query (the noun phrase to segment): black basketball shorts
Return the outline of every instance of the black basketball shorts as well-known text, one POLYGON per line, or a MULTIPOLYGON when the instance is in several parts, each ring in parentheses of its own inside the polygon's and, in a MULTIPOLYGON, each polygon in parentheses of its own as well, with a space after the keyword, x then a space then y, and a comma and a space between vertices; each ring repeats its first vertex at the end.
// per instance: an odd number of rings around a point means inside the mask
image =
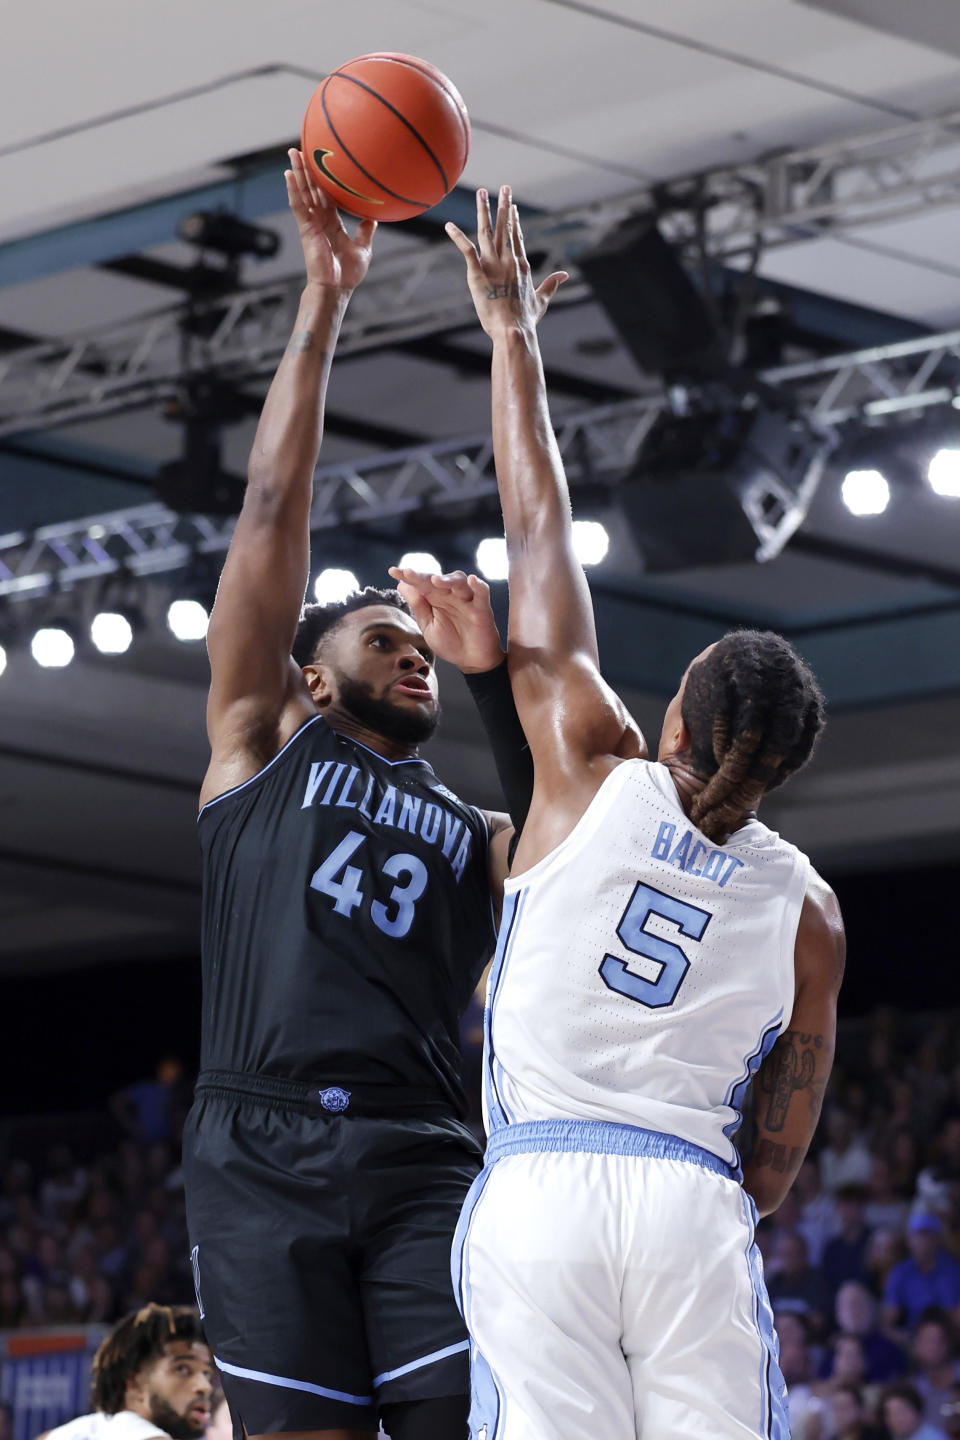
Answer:
POLYGON ((327 1113, 319 1103, 297 1103, 200 1085, 184 1133, 184 1170, 190 1240, 199 1307, 234 1420, 250 1434, 343 1428, 376 1430, 380 1405, 469 1393, 468 1339, 451 1290, 450 1247, 462 1204, 480 1165, 480 1150, 467 1129, 451 1118, 393 1118, 327 1113))

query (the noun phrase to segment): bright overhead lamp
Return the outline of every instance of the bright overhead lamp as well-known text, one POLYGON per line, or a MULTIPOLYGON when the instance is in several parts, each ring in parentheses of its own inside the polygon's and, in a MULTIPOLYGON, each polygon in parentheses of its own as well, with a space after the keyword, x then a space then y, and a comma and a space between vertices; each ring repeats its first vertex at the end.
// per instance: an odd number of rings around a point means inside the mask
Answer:
POLYGON ((7 656, 6 651, 2 645, 0 645, 0 675, 2 675, 7 667, 7 656))
POLYGON ((476 563, 482 575, 488 580, 504 580, 508 578, 508 566, 506 542, 504 537, 491 537, 483 539, 478 545, 476 551, 476 563))
POLYGON ((358 579, 354 573, 346 569, 326 568, 319 573, 314 585, 314 593, 317 602, 321 604, 340 603, 360 588, 358 579))
POLYGON ((125 653, 130 647, 133 637, 133 627, 128 617, 122 613, 111 611, 101 611, 94 616, 90 628, 90 637, 94 646, 101 654, 116 655, 125 653))
POLYGON ((850 513, 858 517, 875 516, 883 513, 889 504, 890 496, 890 489, 888 481, 882 473, 875 469, 852 470, 847 473, 841 485, 841 494, 844 504, 850 513))
POLYGON ((573 546, 578 560, 583 566, 598 564, 605 558, 609 548, 609 535, 604 525, 598 521, 586 520, 574 520, 572 524, 573 546))
POLYGON ((196 599, 176 599, 170 605, 167 612, 167 626, 178 641, 189 642, 201 640, 205 637, 209 621, 209 617, 206 607, 196 599))
POLYGON ((939 496, 949 498, 960 498, 960 449, 944 447, 937 451, 929 461, 927 476, 931 489, 939 496))
POLYGON ((406 552, 398 562, 398 568, 404 569, 409 568, 425 574, 442 574, 442 567, 438 559, 429 552, 406 552))
POLYGON ((31 654, 38 665, 44 668, 56 669, 65 667, 71 663, 75 654, 75 644, 73 638, 67 629, 58 624, 53 624, 38 628, 30 643, 31 654))

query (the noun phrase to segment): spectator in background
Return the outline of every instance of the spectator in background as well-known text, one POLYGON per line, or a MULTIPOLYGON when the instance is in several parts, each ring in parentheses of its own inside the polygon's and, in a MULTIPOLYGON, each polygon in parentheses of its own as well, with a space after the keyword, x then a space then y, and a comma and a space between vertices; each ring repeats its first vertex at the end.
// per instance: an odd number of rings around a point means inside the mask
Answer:
POLYGON ((960 1385, 956 1385, 951 1390, 948 1397, 941 1406, 939 1423, 945 1431, 950 1440, 960 1440, 960 1385))
POLYGON ((0 1440, 13 1440, 14 1413, 12 1406, 4 1402, 0 1402, 0 1440))
POLYGON ((852 1184, 865 1184, 869 1178, 872 1163, 869 1151, 862 1136, 855 1133, 851 1118, 847 1112, 837 1107, 824 1112, 823 1122, 828 1144, 820 1152, 820 1174, 823 1188, 834 1194, 841 1186, 852 1184))
POLYGON ((809 1331, 804 1317, 793 1312, 775 1312, 775 1322, 780 1344, 779 1364, 788 1389, 791 1440, 823 1440, 822 1412, 824 1403, 813 1393, 811 1382, 813 1374, 813 1362, 809 1344, 809 1331))
POLYGON ((39 1187, 40 1214, 47 1221, 61 1220, 64 1207, 71 1209, 79 1204, 85 1194, 87 1183, 87 1173, 76 1164, 71 1150, 65 1145, 58 1145, 51 1150, 47 1158, 47 1176, 39 1187))
POLYGON ((889 1387, 884 1395, 882 1409, 884 1423, 893 1440, 947 1440, 945 1433, 940 1427, 927 1423, 923 1418, 923 1401, 914 1386, 904 1383, 889 1387))
POLYGON ((19 1280, 13 1275, 0 1275, 0 1330, 15 1328, 25 1323, 27 1318, 27 1306, 19 1280))
POLYGON ((916 1196, 918 1207, 935 1213, 945 1220, 949 1220, 954 1206, 954 1197, 960 1177, 960 1110, 951 1109, 943 1117, 933 1145, 933 1155, 930 1163, 919 1172, 916 1183, 916 1196))
POLYGON ((93 1360, 93 1401, 95 1411, 49 1431, 43 1440, 147 1440, 151 1435, 173 1440, 200 1440, 209 1422, 214 1379, 213 1361, 196 1312, 187 1307, 163 1307, 151 1304, 123 1319, 101 1344, 93 1360))
POLYGON ((949 1317, 942 1310, 930 1309, 921 1314, 911 1342, 911 1354, 914 1370, 909 1380, 920 1395, 924 1405, 924 1418, 934 1424, 941 1424, 941 1407, 949 1400, 954 1389, 960 1380, 955 1333, 949 1317))
POLYGON ((861 1389, 856 1384, 841 1384, 835 1391, 831 1400, 832 1423, 835 1440, 886 1440, 885 1431, 869 1422, 867 1405, 861 1389))
POLYGON ((807 1322, 812 1338, 817 1339, 823 1337, 827 1319, 831 1312, 830 1296, 823 1276, 809 1265, 806 1243, 801 1235, 795 1231, 785 1230, 777 1234, 774 1247, 772 1273, 767 1285, 770 1302, 778 1316, 790 1312, 802 1315, 807 1322))
POLYGON ((135 1138, 147 1143, 169 1141, 174 1137, 183 1079, 183 1065, 177 1057, 168 1054, 159 1060, 153 1080, 140 1081, 117 1093, 111 1100, 111 1110, 122 1127, 135 1138))
POLYGON ((865 1256, 865 1265, 867 1270, 869 1287, 879 1300, 884 1296, 889 1276, 896 1267, 905 1258, 906 1250, 899 1232, 885 1229, 877 1229, 872 1233, 865 1256))
POLYGON ((919 1165, 917 1141, 913 1130, 906 1125, 895 1130, 891 1137, 886 1151, 889 1160, 894 1188, 903 1198, 909 1200, 913 1198, 919 1165))
POLYGON ((834 1195, 840 1224, 839 1233, 828 1241, 823 1252, 822 1269, 831 1292, 834 1296, 841 1285, 850 1280, 866 1281, 867 1277, 865 1258, 870 1235, 864 1219, 867 1191, 863 1185, 847 1184, 838 1188, 834 1195))
POLYGON ((824 1359, 829 1366, 828 1378, 819 1380, 814 1387, 814 1393, 823 1400, 828 1400, 844 1386, 856 1386, 868 1408, 872 1409, 879 1398, 880 1386, 867 1383, 867 1360, 865 1348, 859 1336, 841 1333, 833 1337, 824 1359))
POLYGON ((820 1265, 827 1242, 838 1232, 840 1225, 837 1207, 832 1194, 824 1189, 821 1183, 818 1161, 808 1156, 803 1162, 791 1192, 795 1197, 800 1208, 800 1216, 796 1227, 807 1243, 809 1261, 815 1267, 820 1265))
POLYGON ((909 1213, 909 1202, 895 1190, 890 1164, 884 1156, 874 1155, 868 1185, 868 1198, 864 1213, 864 1221, 870 1231, 883 1228, 898 1232, 905 1227, 909 1213))
MULTIPOLYGON (((838 1333, 859 1339, 863 1347, 866 1363, 865 1380, 870 1384, 883 1384, 902 1375, 906 1367, 906 1361, 902 1350, 887 1336, 877 1328, 877 1303, 864 1284, 852 1281, 841 1286, 836 1295, 835 1310, 838 1333)), ((829 1351, 821 1370, 822 1375, 828 1378, 832 1373, 829 1351)))
POLYGON ((941 1247, 943 1227, 939 1217, 919 1211, 910 1218, 907 1229, 908 1258, 893 1267, 888 1276, 884 1293, 885 1321, 888 1329, 904 1324, 908 1330, 914 1327, 923 1311, 933 1306, 948 1310, 960 1304, 960 1264, 941 1247))

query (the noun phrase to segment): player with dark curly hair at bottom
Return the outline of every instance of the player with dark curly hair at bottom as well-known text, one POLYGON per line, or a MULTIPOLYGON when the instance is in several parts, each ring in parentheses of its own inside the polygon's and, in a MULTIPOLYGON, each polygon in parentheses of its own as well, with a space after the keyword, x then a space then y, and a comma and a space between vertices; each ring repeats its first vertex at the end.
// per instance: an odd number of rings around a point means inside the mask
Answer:
POLYGON ((210 1420, 215 1369, 197 1312, 190 1307, 149 1304, 123 1318, 98 1347, 92 1366, 92 1411, 50 1431, 37 1440, 169 1440, 200 1440, 210 1420))

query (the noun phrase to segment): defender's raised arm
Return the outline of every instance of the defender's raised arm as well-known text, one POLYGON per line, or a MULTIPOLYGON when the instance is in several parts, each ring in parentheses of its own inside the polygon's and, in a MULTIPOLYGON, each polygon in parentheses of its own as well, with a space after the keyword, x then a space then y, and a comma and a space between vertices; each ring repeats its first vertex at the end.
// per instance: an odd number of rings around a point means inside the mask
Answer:
POLYGON ((289 204, 297 222, 306 268, 306 279, 294 331, 268 393, 250 457, 246 495, 223 570, 207 637, 211 669, 207 724, 212 756, 201 796, 202 803, 248 778, 269 761, 304 720, 315 712, 301 674, 290 655, 309 573, 309 520, 313 474, 321 442, 326 386, 339 328, 352 291, 367 272, 375 223, 365 220, 351 239, 333 205, 310 180, 299 152, 292 149, 286 179, 289 204))

